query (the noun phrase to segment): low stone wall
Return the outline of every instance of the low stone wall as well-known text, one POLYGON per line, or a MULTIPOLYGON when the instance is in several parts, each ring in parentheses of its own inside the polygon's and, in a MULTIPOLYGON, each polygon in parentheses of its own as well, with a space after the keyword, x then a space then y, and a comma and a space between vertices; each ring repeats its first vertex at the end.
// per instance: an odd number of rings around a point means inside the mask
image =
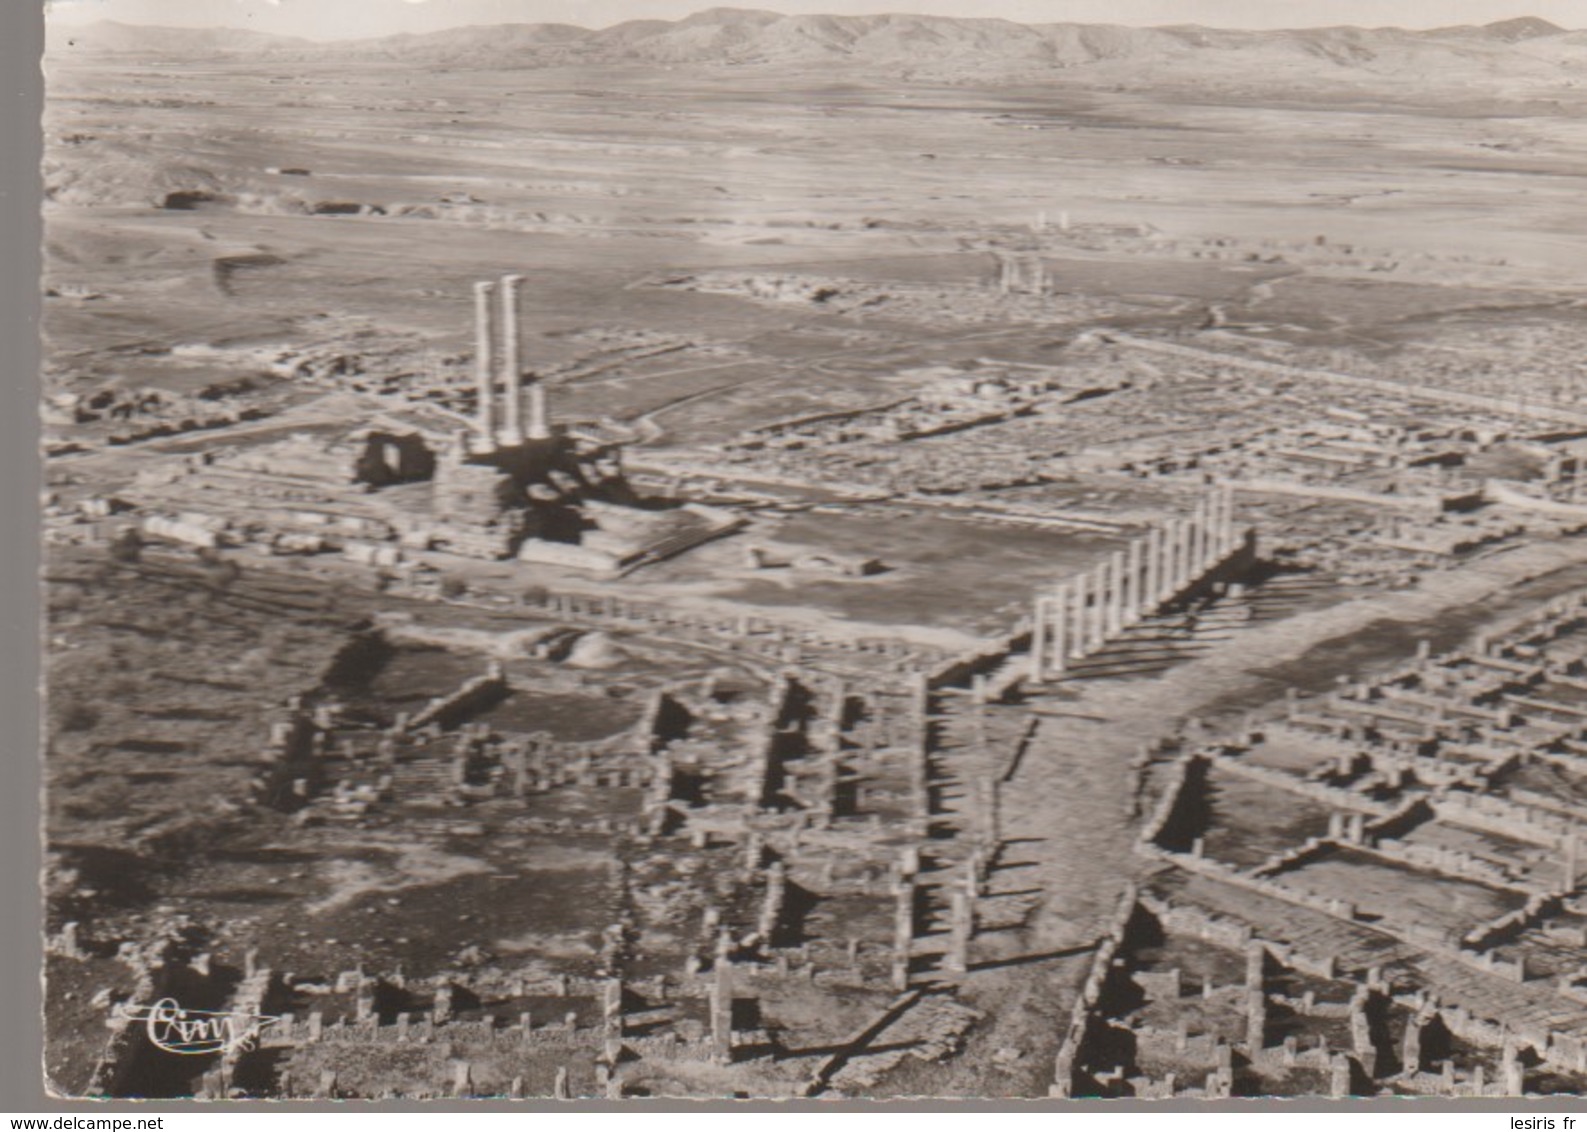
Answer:
POLYGON ((1333 787, 1306 780, 1273 768, 1257 765, 1239 758, 1220 754, 1209 756, 1211 763, 1220 770, 1314 800, 1332 809, 1339 809, 1386 817, 1395 811, 1394 805, 1374 801, 1355 791, 1333 787))
POLYGON ((910 641, 901 636, 852 635, 774 619, 762 613, 752 614, 729 610, 715 611, 691 609, 674 603, 654 602, 570 592, 544 594, 528 602, 549 617, 576 622, 590 622, 642 632, 653 626, 665 626, 670 633, 693 634, 737 650, 752 652, 785 663, 799 663, 805 645, 880 661, 900 678, 913 672, 953 662, 940 647, 910 641))
POLYGON ((1194 774, 1200 774, 1210 763, 1210 754, 1204 751, 1186 753, 1174 762, 1168 774, 1168 778, 1148 820, 1144 823, 1138 838, 1138 846, 1153 848, 1168 827, 1180 805, 1182 795, 1188 779, 1194 774))
POLYGON ((1438 818, 1452 823, 1490 832, 1563 853, 1576 829, 1576 822, 1564 815, 1539 809, 1524 803, 1538 796, 1512 791, 1511 799, 1479 794, 1448 791, 1437 796, 1432 803, 1438 818))
POLYGON ((1049 1092, 1049 1096, 1067 1098, 1073 1093, 1077 1063, 1083 1053, 1083 1046, 1105 983, 1113 967, 1114 960, 1125 939, 1129 925, 1139 906, 1139 893, 1134 884, 1127 886, 1107 930, 1099 941, 1090 967, 1063 1034, 1055 1059, 1054 1080, 1049 1092))
POLYGON ((491 672, 469 680, 447 696, 433 699, 422 709, 408 719, 402 729, 408 731, 416 730, 432 723, 446 724, 477 710, 481 710, 502 697, 509 687, 499 665, 492 664, 491 672))

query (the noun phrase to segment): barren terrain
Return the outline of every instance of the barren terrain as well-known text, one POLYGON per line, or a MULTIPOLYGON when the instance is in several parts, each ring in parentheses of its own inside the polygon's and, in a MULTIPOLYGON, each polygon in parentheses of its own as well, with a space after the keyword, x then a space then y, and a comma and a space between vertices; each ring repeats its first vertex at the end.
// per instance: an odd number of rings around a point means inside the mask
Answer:
MULTIPOLYGON (((53 38, 47 65, 45 412, 51 515, 48 804, 52 1030, 46 1068, 58 1091, 151 1095, 1155 1095, 1281 1092, 1577 1091, 1587 1074, 1576 1012, 1523 1057, 1485 1031, 1584 993, 1556 949, 1581 917, 1574 872, 1553 888, 1561 816, 1582 814, 1571 605, 1587 583, 1582 467, 1587 35, 1532 21, 1430 32, 1076 28, 890 17, 800 19, 718 9, 673 25, 491 29, 339 45, 101 25, 53 38), (471 284, 521 273, 526 357, 562 428, 601 438, 649 519, 686 503, 734 519, 719 538, 594 579, 556 558, 468 556, 444 544, 249 541, 247 521, 289 506, 215 497, 213 460, 335 442, 361 427, 435 437, 473 428, 471 284), (257 1056, 184 1061, 94 1027, 175 970, 207 1002, 284 1018, 257 1056), (1409 731, 1328 724, 1314 741, 1254 729, 1362 704, 1420 662, 1424 697, 1469 687, 1409 731), (1441 1078, 1348 1044, 1357 1016, 1419 1027, 1429 990, 1461 1008, 1441 1078), (1081 573, 1129 613, 1042 665, 1043 601, 1081 573), (1143 594, 1138 554, 1187 515, 1221 542, 1163 594, 1143 594), (1397 792, 1426 786, 1402 765, 1413 743, 1427 781, 1508 810, 1468 826, 1397 792), (1294 957, 1333 931, 1344 941, 1323 975, 1294 957), (1539 645, 1514 625, 1543 611, 1566 627, 1539 645), (1330 744, 1356 744, 1358 762, 1313 775, 1330 744), (1218 1006, 1242 972, 1261 1006, 1218 1006), (1449 940, 1516 915, 1519 934, 1449 940), (1202 1006, 1180 1003, 1180 975, 1202 982, 1202 1006), (1491 688, 1462 668, 1524 675, 1491 688)), ((309 501, 339 522, 384 523, 431 508, 430 484, 404 481, 309 501)))

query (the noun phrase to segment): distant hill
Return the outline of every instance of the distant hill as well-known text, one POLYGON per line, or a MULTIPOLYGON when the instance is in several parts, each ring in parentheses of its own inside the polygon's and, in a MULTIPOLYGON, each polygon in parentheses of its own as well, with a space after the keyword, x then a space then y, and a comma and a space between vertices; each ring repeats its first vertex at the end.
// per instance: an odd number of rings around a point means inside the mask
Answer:
POLYGON ((1510 43, 1565 34, 1565 30, 1545 20, 1534 17, 1521 17, 1492 23, 1481 27, 1460 27, 1440 29, 1433 35, 1454 35, 1466 37, 1480 37, 1510 43))
POLYGON ((1360 71, 1364 78, 1449 81, 1559 78, 1561 70, 1587 79, 1587 48, 1582 35, 1529 16, 1488 25, 1419 31, 1344 27, 1265 31, 1243 31, 1184 26, 1149 28, 1064 23, 1025 25, 1003 20, 901 15, 849 16, 785 16, 769 11, 714 7, 678 21, 637 20, 598 30, 563 24, 514 24, 461 27, 434 33, 321 44, 240 30, 192 30, 100 23, 51 35, 51 55, 125 55, 168 60, 248 58, 387 61, 426 67, 523 68, 579 64, 844 66, 960 78, 1039 74, 1057 69, 1096 67, 1100 77, 1222 80, 1277 77, 1336 79, 1360 71))
POLYGON ((95 54, 121 54, 184 58, 311 49, 315 46, 312 41, 233 28, 185 28, 126 24, 108 20, 81 27, 66 27, 46 23, 47 54, 70 51, 95 54))

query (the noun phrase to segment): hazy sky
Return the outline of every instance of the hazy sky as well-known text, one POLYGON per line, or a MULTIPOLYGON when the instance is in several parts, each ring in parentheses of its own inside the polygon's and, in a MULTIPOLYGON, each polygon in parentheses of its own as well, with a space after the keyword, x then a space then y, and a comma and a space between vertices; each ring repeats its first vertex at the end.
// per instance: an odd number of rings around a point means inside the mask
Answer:
MULTIPOLYGON (((1587 0, 779 0, 761 5, 751 1, 730 6, 763 7, 783 13, 842 13, 912 12, 937 15, 997 17, 1028 23, 1068 21, 1144 25, 1190 23, 1224 27, 1270 28, 1332 25, 1427 27, 1487 22, 1525 15, 1538 16, 1568 28, 1587 28, 1587 0)), ((676 19, 713 5, 712 0, 44 0, 51 22, 78 23, 101 19, 183 26, 238 26, 280 34, 329 39, 430 31, 472 23, 562 22, 597 28, 634 18, 676 19)))

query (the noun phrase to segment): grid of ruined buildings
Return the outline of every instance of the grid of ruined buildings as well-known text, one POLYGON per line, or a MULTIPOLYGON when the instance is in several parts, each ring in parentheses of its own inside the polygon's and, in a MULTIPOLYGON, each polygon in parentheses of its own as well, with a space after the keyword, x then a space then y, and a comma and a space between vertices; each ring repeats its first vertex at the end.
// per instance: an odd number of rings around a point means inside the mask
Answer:
MULTIPOLYGON (((1161 378, 1132 380, 1142 393, 1068 424, 1053 395, 1029 397, 1010 407, 983 404, 973 396, 940 412, 935 394, 887 405, 776 422, 737 437, 718 453, 725 467, 752 466, 758 475, 835 486, 858 493, 959 494, 972 487, 1031 487, 1080 475, 1099 488, 1115 476, 1165 485, 1232 483, 1248 495, 1369 509, 1380 517, 1351 534, 1347 548, 1312 539, 1306 550, 1320 565, 1361 549, 1392 560, 1430 567, 1525 531, 1546 535, 1578 529, 1587 521, 1582 453, 1559 431, 1587 421, 1579 411, 1335 373, 1323 373, 1165 342, 1111 334, 1101 355, 1092 345, 1076 355, 1069 404, 1111 391, 1090 375, 1098 366, 1110 373, 1162 371, 1138 359, 1164 354, 1175 368, 1172 398, 1152 395, 1161 378), (1239 420, 1259 394, 1266 417, 1230 434, 1230 414, 1239 420), (1346 411, 1326 402, 1340 386, 1352 388, 1355 407, 1346 411), (1186 398, 1177 389, 1196 383, 1196 396, 1186 398)), ((944 382, 974 392, 982 375, 973 369, 944 382)), ((1061 508, 1048 508, 1050 519, 1075 518, 1061 508)))
MULTIPOLYGON (((1443 254, 1417 249, 1372 247, 1352 241, 1330 240, 1324 234, 1302 240, 1224 235, 1186 239, 1163 233, 1148 222, 1107 222, 1071 219, 1068 213, 1039 211, 1028 224, 999 236, 999 245, 1031 259, 1043 253, 1062 256, 1069 248, 1136 255, 1151 259, 1170 258, 1223 262, 1301 266, 1325 276, 1336 274, 1348 280, 1362 273, 1413 276, 1434 272, 1446 283, 1451 265, 1468 265, 1474 268, 1508 267, 1507 259, 1443 254)), ((1032 128, 1015 117, 997 123, 1018 128, 1032 128)), ((1043 277, 1061 286, 1062 278, 1048 274, 1043 277)), ((1163 163, 1174 164, 1174 158, 1162 158, 1163 163)))
POLYGON ((900 372, 897 377, 911 381, 912 392, 875 405, 803 415, 752 428, 723 447, 728 451, 775 452, 853 443, 892 443, 942 435, 1028 415, 1045 406, 1060 405, 1081 395, 1095 395, 1102 390, 1063 391, 1057 367, 1021 363, 985 361, 966 369, 946 365, 900 372))
MULTIPOLYGON (((885 305, 891 316, 973 324, 996 318, 1035 322, 1094 320, 1127 307, 1119 298, 1087 294, 1072 287, 1048 260, 1073 248, 1203 260, 1275 264, 1302 264, 1313 269, 1382 272, 1425 270, 1445 262, 1480 262, 1460 257, 1450 260, 1423 253, 1405 253, 1319 239, 1303 242, 1212 237, 1191 243, 1164 236, 1148 224, 1070 223, 1064 211, 1050 216, 1043 212, 1028 226, 984 237, 973 246, 991 259, 990 269, 972 284, 894 280, 882 282, 801 274, 716 272, 667 277, 656 285, 746 296, 764 301, 812 303, 842 313, 885 305)), ((1215 305, 1209 313, 1214 325, 1222 325, 1227 316, 1215 305)))
MULTIPOLYGON (((537 661, 565 661, 594 628, 681 641, 690 627, 764 645, 743 659, 760 670, 776 673, 767 703, 745 702, 740 690, 713 676, 652 691, 639 723, 620 736, 588 742, 561 741, 544 731, 517 734, 477 720, 515 692, 512 680, 500 660, 484 661, 484 671, 379 727, 326 693, 293 699, 265 742, 269 767, 253 781, 253 801, 293 810, 308 807, 304 817, 365 821, 398 797, 462 803, 543 796, 563 787, 635 790, 637 806, 623 818, 599 818, 585 831, 666 834, 683 826, 709 833, 715 810, 700 798, 701 780, 715 780, 731 815, 742 802, 774 808, 793 798, 808 821, 824 823, 867 809, 864 776, 839 768, 840 756, 887 764, 917 738, 918 721, 901 705, 923 703, 930 689, 971 680, 979 700, 989 697, 988 675, 1029 625, 1023 621, 1006 640, 953 656, 935 649, 928 659, 890 638, 842 639, 852 665, 798 666, 809 645, 836 647, 838 641, 790 636, 776 624, 751 615, 712 618, 614 598, 546 597, 547 624, 512 634, 515 646, 537 661)), ((370 655, 414 642, 427 648, 446 639, 394 617, 352 639, 331 662, 323 687, 337 686, 337 672, 358 670, 370 655)), ((559 832, 581 828, 570 818, 541 823, 559 832)), ((466 833, 475 823, 447 823, 447 830, 466 833)))
MULTIPOLYGON (((243 372, 243 376, 206 381, 189 394, 166 388, 133 385, 116 376, 93 388, 47 393, 42 406, 47 455, 82 452, 100 445, 114 447, 265 420, 292 406, 304 388, 369 394, 420 407, 472 406, 475 395, 467 376, 467 357, 422 353, 416 369, 412 342, 365 328, 330 340, 284 346, 181 344, 169 350, 169 366, 200 380, 218 370, 243 372)), ((80 375, 61 368, 46 375, 51 388, 80 380, 80 375)))
POLYGON ((1467 469, 1498 444, 1510 447, 1534 467, 1540 496, 1556 502, 1573 502, 1580 498, 1580 454, 1558 443, 1559 435, 1587 424, 1587 410, 1532 401, 1523 396, 1488 396, 1440 387, 1306 368, 1165 341, 1110 334, 1108 343, 1125 357, 1147 355, 1165 357, 1189 374, 1218 374, 1225 377, 1266 379, 1293 397, 1307 390, 1351 389, 1353 410, 1326 405, 1328 419, 1285 420, 1278 428, 1252 433, 1243 443, 1187 452, 1168 447, 1131 453, 1131 463, 1114 466, 1104 455, 1094 469, 1168 475, 1195 467, 1209 467, 1255 487, 1310 489, 1326 495, 1329 488, 1400 499, 1409 505, 1424 499, 1433 510, 1446 510, 1461 497, 1481 493, 1489 474, 1475 474, 1467 469), (1539 439, 1527 440, 1521 430, 1530 430, 1539 439))
POLYGON ((1182 750, 1139 840, 1138 851, 1165 868, 1127 897, 1077 1006, 1060 1052, 1054 1089, 1059 1095, 1211 1096, 1312 1093, 1495 1096, 1582 1091, 1587 1081, 1587 902, 1581 895, 1578 826, 1587 812, 1587 596, 1578 594, 1457 651, 1433 657, 1427 649, 1397 671, 1314 698, 1292 697, 1282 719, 1247 723, 1244 735, 1182 750))
POLYGON ((1579 361, 1587 339, 1587 328, 1576 322, 1547 318, 1444 324, 1435 335, 1402 343, 1394 351, 1368 354, 1335 346, 1302 345, 1219 331, 1217 339, 1237 355, 1263 361, 1277 361, 1322 371, 1346 370, 1359 376, 1483 397, 1527 414, 1536 409, 1540 418, 1578 422, 1587 404, 1582 395, 1587 389, 1579 361))
MULTIPOLYGON (((532 618, 542 618, 582 630, 653 634, 739 654, 762 664, 816 664, 839 671, 872 672, 879 666, 893 673, 930 672, 955 661, 952 651, 926 642, 873 633, 857 633, 839 625, 821 626, 764 607, 749 611, 731 605, 682 604, 665 600, 597 593, 580 588, 542 584, 500 588, 471 584, 455 591, 444 588, 444 575, 432 569, 404 570, 401 547, 378 541, 387 529, 385 522, 351 515, 286 511, 252 513, 268 520, 269 526, 258 528, 275 554, 285 554, 301 540, 316 553, 339 546, 342 560, 380 571, 387 592, 403 597, 483 602, 492 607, 511 601, 532 618)), ((864 576, 881 566, 872 556, 814 551, 808 547, 761 539, 745 546, 745 562, 759 569, 787 564, 800 572, 864 576)), ((183 512, 144 519, 143 530, 152 537, 188 546, 240 545, 220 541, 233 532, 242 540, 249 530, 207 513, 183 512)), ((105 516, 79 529, 75 541, 104 546, 126 529, 123 522, 105 516)))
POLYGON ((1132 309, 1129 303, 1117 297, 1054 289, 1038 256, 993 247, 994 268, 975 283, 894 279, 882 281, 851 277, 778 272, 710 271, 651 280, 652 286, 711 294, 730 295, 768 304, 800 304, 834 315, 885 313, 890 320, 936 326, 975 326, 997 321, 1042 325, 1096 322, 1132 309))
MULTIPOLYGON (((819 483, 864 495, 887 493, 958 494, 970 489, 1040 482, 1045 465, 1062 449, 1048 436, 1066 406, 1117 391, 1128 383, 1122 371, 1088 371, 1078 377, 1070 369, 979 358, 966 366, 938 366, 900 374, 918 384, 910 394, 867 406, 796 416, 749 429, 712 450, 707 457, 730 476, 734 468, 752 468, 757 478, 819 483)), ((678 462, 673 454, 647 454, 647 461, 678 462)))
MULTIPOLYGON (((1255 531, 1236 524, 1233 491, 1224 485, 1204 495, 1186 517, 1171 518, 1134 539, 1090 569, 1037 593, 1029 622, 1028 659, 1002 667, 998 675, 1017 673, 1037 681, 1062 677, 1071 663, 1095 654, 1145 620, 1210 589, 1224 588, 1246 574, 1256 559, 1255 531)), ((977 683, 978 695, 1001 695, 1005 687, 977 683)))

